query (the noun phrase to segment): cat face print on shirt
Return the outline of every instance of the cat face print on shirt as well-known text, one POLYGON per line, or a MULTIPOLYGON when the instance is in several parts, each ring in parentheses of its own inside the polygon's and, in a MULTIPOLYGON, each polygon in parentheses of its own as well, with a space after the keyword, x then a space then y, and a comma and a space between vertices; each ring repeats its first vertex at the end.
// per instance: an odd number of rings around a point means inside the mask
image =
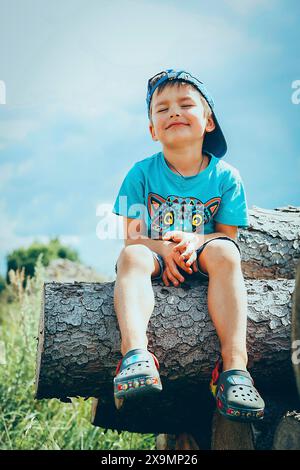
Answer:
POLYGON ((148 194, 147 203, 148 214, 151 221, 148 234, 152 239, 161 239, 165 232, 172 230, 179 230, 189 232, 204 233, 204 224, 208 223, 214 216, 218 210, 221 200, 220 196, 209 199, 205 204, 201 200, 194 197, 186 197, 170 195, 165 198, 153 192, 148 194))

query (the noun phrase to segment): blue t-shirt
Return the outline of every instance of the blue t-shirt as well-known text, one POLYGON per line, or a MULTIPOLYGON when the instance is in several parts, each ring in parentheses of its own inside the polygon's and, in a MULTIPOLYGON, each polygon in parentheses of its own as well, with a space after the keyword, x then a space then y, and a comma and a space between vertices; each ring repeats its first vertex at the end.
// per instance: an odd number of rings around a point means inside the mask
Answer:
POLYGON ((154 239, 160 239, 166 231, 177 230, 206 234, 215 232, 215 222, 242 227, 249 226, 248 210, 244 186, 238 170, 228 163, 207 152, 211 158, 207 167, 201 172, 192 176, 182 176, 172 171, 166 162, 163 152, 159 152, 153 155, 135 163, 128 172, 123 181, 112 210, 115 214, 137 219, 144 219, 147 229, 147 236, 154 239))

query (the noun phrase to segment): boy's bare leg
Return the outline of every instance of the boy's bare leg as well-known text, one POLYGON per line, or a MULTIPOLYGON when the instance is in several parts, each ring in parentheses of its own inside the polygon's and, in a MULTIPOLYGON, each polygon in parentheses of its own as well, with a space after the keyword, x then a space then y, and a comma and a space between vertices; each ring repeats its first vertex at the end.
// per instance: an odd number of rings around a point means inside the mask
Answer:
POLYGON ((121 334, 121 352, 123 356, 130 350, 138 348, 147 349, 148 341, 146 333, 149 320, 154 308, 154 294, 151 281, 151 275, 154 276, 158 275, 160 269, 158 261, 154 258, 150 250, 146 247, 142 245, 129 245, 121 254, 118 261, 117 277, 115 282, 114 297, 114 306, 118 321, 121 334))
POLYGON ((246 370, 248 359, 246 344, 247 316, 247 293, 241 268, 241 260, 238 250, 232 242, 219 240, 208 244, 198 258, 201 269, 209 274, 208 295, 208 310, 220 340, 223 363, 223 371, 230 369, 239 369, 246 370))

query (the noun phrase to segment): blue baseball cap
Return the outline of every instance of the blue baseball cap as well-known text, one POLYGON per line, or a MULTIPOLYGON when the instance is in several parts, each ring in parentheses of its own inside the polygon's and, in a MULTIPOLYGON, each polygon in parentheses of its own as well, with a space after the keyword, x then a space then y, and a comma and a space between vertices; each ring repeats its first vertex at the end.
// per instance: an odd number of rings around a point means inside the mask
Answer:
POLYGON ((211 132, 206 132, 203 143, 203 150, 213 154, 216 158, 222 158, 225 154, 227 150, 227 144, 224 136, 215 114, 214 111, 214 102, 212 96, 202 82, 187 72, 183 70, 167 69, 157 74, 148 80, 147 96, 146 98, 149 120, 150 118, 150 105, 153 94, 156 88, 164 82, 168 80, 172 80, 177 79, 194 85, 199 91, 205 99, 210 107, 215 125, 215 129, 211 132))

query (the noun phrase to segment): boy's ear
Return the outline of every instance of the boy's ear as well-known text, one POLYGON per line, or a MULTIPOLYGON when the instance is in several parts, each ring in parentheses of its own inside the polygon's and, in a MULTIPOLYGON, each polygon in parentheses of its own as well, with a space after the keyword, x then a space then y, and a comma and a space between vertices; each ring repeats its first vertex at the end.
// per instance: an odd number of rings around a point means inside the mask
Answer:
POLYGON ((151 121, 149 121, 149 128, 151 136, 154 141, 158 141, 158 138, 156 136, 154 127, 151 121))
POLYGON ((205 127, 206 132, 212 132, 215 128, 215 124, 212 116, 209 116, 207 120, 206 129, 205 127))

